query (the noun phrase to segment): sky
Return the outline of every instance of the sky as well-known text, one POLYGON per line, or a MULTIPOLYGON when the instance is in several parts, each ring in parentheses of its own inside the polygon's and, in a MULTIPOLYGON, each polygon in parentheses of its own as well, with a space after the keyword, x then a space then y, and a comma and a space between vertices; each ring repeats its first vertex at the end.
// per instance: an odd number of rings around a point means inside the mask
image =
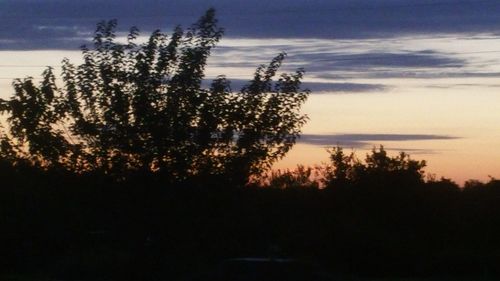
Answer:
POLYGON ((288 55, 283 71, 292 71, 300 66, 306 69, 305 86, 313 91, 303 110, 310 117, 298 144, 275 168, 291 168, 298 164, 314 165, 328 160, 327 147, 338 144, 355 151, 361 159, 374 145, 383 145, 392 153, 403 150, 411 154, 414 159, 428 159, 427 171, 432 174, 451 178, 461 183, 469 178, 487 180, 489 176, 500 177, 500 153, 494 150, 500 143, 500 0, 259 0, 249 1, 227 0, 91 0, 83 1, 61 0, 0 0, 0 97, 8 97, 12 91, 10 84, 13 78, 31 75, 36 78, 46 65, 58 66, 64 56, 76 62, 80 61, 79 46, 88 43, 97 22, 101 20, 118 19, 118 30, 124 34, 132 26, 138 26, 144 36, 158 27, 167 33, 176 25, 189 26, 210 7, 214 7, 221 26, 225 28, 225 36, 209 60, 208 79, 224 73, 232 80, 233 89, 244 85, 258 64, 266 63, 279 52, 286 51, 288 55))

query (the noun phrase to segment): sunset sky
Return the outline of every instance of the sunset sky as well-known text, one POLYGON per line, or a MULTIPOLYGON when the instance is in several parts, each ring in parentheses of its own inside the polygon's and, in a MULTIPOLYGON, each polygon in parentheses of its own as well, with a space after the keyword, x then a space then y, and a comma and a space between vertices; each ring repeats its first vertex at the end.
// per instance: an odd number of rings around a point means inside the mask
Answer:
POLYGON ((187 27, 210 7, 214 7, 226 34, 210 58, 207 79, 223 73, 232 80, 233 89, 245 84, 259 64, 266 63, 282 50, 289 54, 282 70, 291 71, 301 66, 306 69, 305 86, 313 91, 303 109, 310 119, 297 145, 284 160, 277 164, 276 168, 292 168, 297 164, 314 165, 328 160, 327 147, 340 144, 349 151, 353 149, 361 159, 375 145, 383 145, 392 153, 405 150, 415 159, 428 160, 426 171, 439 177, 449 177, 460 183, 468 179, 488 180, 488 176, 500 177, 500 65, 500 0, 256 0, 252 1, 234 0, 89 0, 85 1, 63 0, 0 0, 0 97, 7 98, 12 92, 11 79, 28 76, 39 77, 45 66, 58 66, 64 56, 78 63, 80 59, 79 46, 89 41, 97 21, 117 18, 122 34, 132 25, 137 25, 145 36, 157 27, 168 33, 177 23, 187 27))

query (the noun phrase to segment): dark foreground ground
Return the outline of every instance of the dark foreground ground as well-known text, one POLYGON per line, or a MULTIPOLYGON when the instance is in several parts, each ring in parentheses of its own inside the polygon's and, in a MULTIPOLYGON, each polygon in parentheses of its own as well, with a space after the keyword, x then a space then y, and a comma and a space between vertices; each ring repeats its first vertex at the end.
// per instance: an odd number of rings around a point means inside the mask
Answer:
POLYGON ((307 188, 274 189, 244 188, 222 188, 216 184, 168 187, 153 181, 140 180, 117 184, 101 179, 22 176, 5 180, 0 189, 0 216, 2 227, 0 234, 0 280, 185 280, 211 271, 223 260, 240 257, 290 257, 315 264, 343 280, 500 280, 500 185, 497 181, 461 189, 447 181, 412 184, 402 182, 382 183, 373 182, 363 185, 329 188, 322 190, 307 188))

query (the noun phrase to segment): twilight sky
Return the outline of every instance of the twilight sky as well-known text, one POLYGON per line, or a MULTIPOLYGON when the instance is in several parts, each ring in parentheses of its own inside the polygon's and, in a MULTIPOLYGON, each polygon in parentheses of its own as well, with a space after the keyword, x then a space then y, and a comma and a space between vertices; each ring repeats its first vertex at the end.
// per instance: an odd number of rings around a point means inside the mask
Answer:
POLYGON ((75 42, 87 36, 99 20, 115 18, 119 20, 124 31, 131 25, 136 25, 145 30, 169 27, 178 24, 189 25, 210 6, 217 9, 221 24, 227 31, 226 35, 232 37, 273 38, 277 37, 296 38, 323 38, 327 39, 350 38, 370 38, 391 37, 405 35, 447 33, 496 33, 500 22, 500 1, 496 0, 274 0, 255 0, 251 1, 237 0, 88 0, 84 1, 62 0, 1 0, 0 5, 0 19, 2 26, 0 33, 0 48, 7 49, 74 48, 75 42))
POLYGON ((500 31, 500 1, 494 0, 271 0, 255 0, 251 1, 235 0, 87 0, 83 1, 65 0, 1 0, 0 5, 0 21, 2 25, 0 32, 0 49, 9 49, 74 48, 77 42, 88 35, 98 20, 117 18, 124 31, 134 24, 145 30, 152 30, 158 28, 170 28, 176 24, 189 25, 210 6, 217 9, 221 24, 227 31, 225 36, 251 38, 318 38, 331 39, 391 37, 405 35, 445 33, 494 33, 500 31))
POLYGON ((222 0, 0 0, 0 97, 8 97, 12 90, 10 84, 13 78, 30 75, 37 78, 46 65, 58 66, 63 56, 79 62, 78 48, 90 38, 97 21, 118 18, 119 30, 125 32, 130 26, 137 25, 145 35, 158 27, 168 33, 176 23, 189 27, 208 7, 215 7, 221 25, 226 30, 224 38, 210 59, 207 78, 225 73, 233 82, 233 88, 238 88, 248 80, 256 66, 267 62, 281 50, 289 53, 283 70, 304 67, 307 72, 305 86, 314 91, 304 109, 311 119, 304 129, 303 137, 287 158, 278 164, 277 168, 289 168, 299 163, 312 165, 328 159, 324 147, 339 144, 357 151, 360 157, 374 145, 384 144, 392 153, 403 149, 418 159, 426 159, 429 163, 428 172, 441 176, 450 177, 460 182, 470 178, 485 180, 489 175, 500 177, 500 153, 493 149, 500 146, 500 25, 500 0, 256 0, 252 1, 222 0))

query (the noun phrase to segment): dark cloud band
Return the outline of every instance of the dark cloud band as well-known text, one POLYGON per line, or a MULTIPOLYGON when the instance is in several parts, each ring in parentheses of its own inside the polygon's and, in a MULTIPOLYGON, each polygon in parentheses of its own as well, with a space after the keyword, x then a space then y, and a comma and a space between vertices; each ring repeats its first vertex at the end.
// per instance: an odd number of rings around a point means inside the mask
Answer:
POLYGON ((227 30, 227 35, 251 38, 326 38, 330 39, 349 38, 376 38, 431 33, 461 33, 481 32, 494 33, 500 30, 500 1, 492 0, 424 0, 420 1, 388 0, 375 1, 371 0, 358 0, 354 1, 336 0, 325 1, 319 0, 257 0, 253 1, 233 0, 115 0, 102 1, 94 0, 81 1, 59 0, 3 0, 0 5, 0 43, 0 49, 14 49, 75 48, 68 44, 64 44, 68 38, 84 40, 82 33, 93 32, 96 21, 117 18, 123 31, 127 30, 131 25, 136 25, 145 30, 160 28, 168 30, 176 24, 188 25, 194 21, 209 7, 216 7, 221 23, 227 30), (9 44, 6 40, 14 40, 9 44), (65 31, 61 27, 70 29, 65 31))
POLYGON ((448 140, 459 139, 453 136, 420 134, 302 134, 299 141, 300 143, 323 146, 333 146, 338 145, 351 148, 366 148, 370 146, 382 144, 386 142, 422 141, 433 140, 448 140))

